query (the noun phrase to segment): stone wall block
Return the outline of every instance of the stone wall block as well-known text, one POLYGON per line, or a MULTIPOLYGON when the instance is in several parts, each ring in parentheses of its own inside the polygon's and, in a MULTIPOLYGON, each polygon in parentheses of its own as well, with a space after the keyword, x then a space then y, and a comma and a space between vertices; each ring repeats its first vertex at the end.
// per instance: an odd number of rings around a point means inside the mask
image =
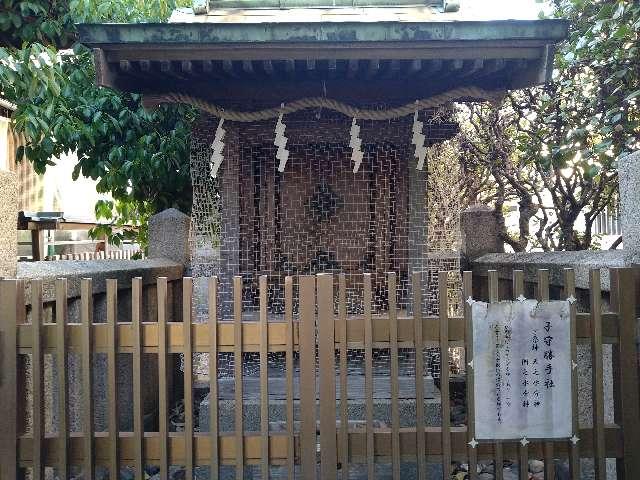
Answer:
MULTIPOLYGON (((132 309, 131 279, 140 276, 143 280, 141 316, 143 322, 157 322, 157 294, 156 279, 160 276, 167 276, 169 301, 168 322, 177 319, 181 310, 181 288, 175 285, 181 281, 183 266, 165 259, 150 259, 135 261, 55 262, 21 262, 17 277, 26 280, 27 289, 26 300, 30 303, 30 279, 41 278, 46 288, 44 302, 45 322, 51 323, 54 303, 55 280, 61 277, 68 278, 68 323, 81 323, 81 301, 79 291, 82 278, 93 278, 93 323, 106 323, 106 278, 118 279, 118 289, 117 321, 121 323, 130 322, 132 309)), ((133 427, 133 374, 132 355, 128 353, 118 354, 117 377, 118 385, 119 427, 121 431, 131 431, 133 427)), ((103 431, 107 429, 108 415, 107 357, 105 353, 96 353, 93 357, 94 385, 93 393, 96 431, 103 431)), ((77 352, 70 352, 68 359, 68 402, 70 431, 82 431, 82 413, 81 406, 82 392, 81 359, 77 352)), ((143 406, 146 421, 157 417, 158 382, 157 369, 157 354, 144 354, 142 360, 143 406)), ((55 363, 48 354, 45 358, 45 416, 47 432, 57 432, 58 371, 55 363)), ((25 368, 25 381, 29 386, 31 371, 28 362, 25 368)), ((31 393, 27 390, 27 406, 31 401, 31 393)), ((28 413, 26 421, 28 426, 32 420, 28 413)))
POLYGON ((640 263, 640 151, 638 151, 619 159, 618 169, 619 173, 619 182, 621 223, 623 235, 623 244, 627 264, 636 264, 640 263))
POLYGON ((185 265, 189 263, 190 255, 189 241, 190 217, 181 212, 176 209, 170 208, 152 216, 149 222, 149 258, 166 258, 185 265))
POLYGON ((499 230, 496 216, 492 210, 485 206, 480 205, 467 208, 461 214, 461 250, 462 254, 466 259, 471 260, 488 253, 499 253, 504 252, 504 245, 499 235, 499 230))
POLYGON ((11 278, 16 276, 17 272, 17 246, 18 188, 16 173, 0 170, 0 277, 6 277, 11 278))

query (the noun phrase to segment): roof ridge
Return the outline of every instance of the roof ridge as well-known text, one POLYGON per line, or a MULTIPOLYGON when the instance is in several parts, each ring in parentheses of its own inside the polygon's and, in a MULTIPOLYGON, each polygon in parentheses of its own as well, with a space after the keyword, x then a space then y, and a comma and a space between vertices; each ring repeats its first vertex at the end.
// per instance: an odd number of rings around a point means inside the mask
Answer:
POLYGON ((415 6, 435 7, 443 12, 457 12, 460 8, 460 0, 346 0, 192 0, 192 9, 194 14, 199 15, 208 13, 218 9, 274 9, 314 8, 369 7, 390 7, 415 6))

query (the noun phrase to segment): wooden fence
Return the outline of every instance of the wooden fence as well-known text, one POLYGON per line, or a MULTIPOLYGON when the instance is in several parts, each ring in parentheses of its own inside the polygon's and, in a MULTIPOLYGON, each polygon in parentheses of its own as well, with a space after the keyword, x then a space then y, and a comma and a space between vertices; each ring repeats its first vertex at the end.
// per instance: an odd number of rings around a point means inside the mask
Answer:
MULTIPOLYGON (((593 368, 593 428, 578 428, 576 374, 573 379, 573 425, 581 441, 534 441, 524 446, 517 442, 473 443, 473 378, 467 378, 468 426, 450 425, 449 369, 441 369, 442 418, 440 427, 426 426, 423 408, 416 408, 416 428, 401 427, 399 409, 399 349, 440 346, 446 366, 450 347, 467 347, 467 358, 473 358, 470 334, 470 307, 465 303, 464 316, 450 316, 446 294, 440 294, 439 317, 422 315, 421 288, 413 288, 414 316, 396 308, 396 274, 388 274, 388 314, 372 314, 372 276, 364 273, 364 314, 347 315, 345 275, 324 274, 286 278, 284 319, 268 319, 267 278, 259 278, 259 321, 243 321, 241 277, 234 278, 234 312, 232 322, 217 319, 218 281, 213 277, 208 284, 209 317, 207 323, 194 323, 192 311, 193 279, 183 279, 183 322, 167 323, 168 299, 166 278, 158 278, 158 319, 141 319, 141 278, 132 281, 132 323, 117 322, 117 283, 110 279, 107 284, 107 323, 92 323, 92 280, 82 279, 81 324, 66 324, 67 281, 56 281, 57 301, 54 323, 43 323, 41 281, 30 282, 30 323, 26 323, 24 286, 19 280, 0 281, 1 332, 0 395, 3 407, 0 425, 0 480, 17 479, 21 468, 30 468, 34 479, 43 478, 45 466, 58 468, 59 478, 68 478, 71 465, 80 466, 86 478, 93 477, 97 464, 109 468, 110 478, 117 479, 121 465, 133 466, 137 478, 144 478, 144 465, 157 465, 166 480, 170 464, 185 466, 186 478, 193 478, 194 465, 210 465, 215 473, 221 465, 234 465, 236 478, 243 478, 245 465, 260 465, 261 478, 269 478, 269 465, 283 465, 292 479, 295 472, 305 479, 346 478, 353 463, 366 464, 368 478, 374 478, 376 462, 390 462, 393 478, 400 478, 402 461, 416 461, 419 479, 427 478, 427 462, 440 462, 448 479, 452 460, 469 463, 470 478, 475 479, 477 462, 510 459, 520 464, 520 478, 528 479, 527 458, 545 459, 545 478, 554 479, 554 459, 569 459, 572 478, 579 478, 580 458, 594 458, 597 478, 605 478, 605 458, 616 458, 619 479, 640 479, 640 455, 633 454, 640 442, 638 378, 636 345, 636 293, 634 272, 628 269, 611 270, 613 312, 601 312, 600 271, 591 271, 590 313, 578 313, 572 305, 572 356, 576 362, 576 343, 590 343, 593 368), (184 372, 192 372, 192 352, 204 352, 216 359, 219 352, 233 352, 236 406, 243 403, 242 352, 257 352, 260 359, 260 431, 244 431, 242 408, 235 409, 235 431, 219 431, 217 362, 210 362, 210 432, 194 432, 192 375, 184 375, 185 424, 183 432, 169 432, 169 354, 184 353, 184 372), (347 392, 347 349, 364 349, 365 425, 360 429, 349 423, 346 394, 336 400, 335 352, 340 351, 338 366, 340 391, 347 392), (269 386, 267 354, 284 351, 286 359, 286 432, 269 430, 269 386), (373 349, 389 349, 391 373, 391 426, 380 427, 374 422, 373 349), (142 354, 158 355, 159 427, 157 432, 144 431, 141 368, 142 354), (117 354, 130 353, 133 359, 133 432, 118 432, 117 354), (107 354, 108 431, 95 433, 92 392, 92 355, 99 352, 107 354), (67 352, 80 352, 82 376, 82 432, 69 432, 67 352), (44 353, 53 354, 58 367, 58 434, 44 434, 44 353), (613 346, 615 425, 604 425, 603 343, 613 346), (19 377, 18 355, 31 355, 32 427, 24 433, 24 411, 18 403, 18 391, 27 379, 19 377), (300 399, 294 399, 294 351, 299 352, 300 399), (294 402, 299 402, 302 415, 294 420, 294 402), (294 293, 298 293, 298 307, 294 313, 294 293)), ((539 271, 536 297, 548 300, 549 282, 548 271, 539 271)), ((488 273, 490 301, 499 301, 497 272, 488 273)), ((575 295, 574 272, 566 270, 563 297, 575 295)), ((416 404, 424 404, 424 376, 415 375, 416 404)), ((523 292, 523 273, 516 270, 513 277, 513 299, 523 292)), ((463 298, 472 296, 471 272, 463 272, 463 298)), ((447 272, 439 272, 439 292, 446 292, 447 272)), ((416 355, 416 372, 424 372, 423 355, 416 355)), ((502 468, 495 468, 497 480, 502 478, 502 468)), ((413 285, 419 285, 419 276, 414 274, 413 285)))

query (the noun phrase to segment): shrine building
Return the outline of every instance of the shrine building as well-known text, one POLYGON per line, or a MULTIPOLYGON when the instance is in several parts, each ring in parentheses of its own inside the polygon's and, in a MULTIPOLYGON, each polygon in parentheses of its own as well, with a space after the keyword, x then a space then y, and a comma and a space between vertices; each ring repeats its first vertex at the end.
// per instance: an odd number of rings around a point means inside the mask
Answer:
POLYGON ((446 256, 431 255, 426 219, 426 182, 432 147, 456 134, 458 129, 451 107, 454 102, 477 101, 499 102, 507 90, 543 84, 551 78, 555 44, 567 36, 567 23, 560 20, 477 20, 455 1, 373 0, 194 0, 193 8, 176 10, 167 24, 79 24, 81 42, 94 49, 98 85, 143 94, 145 105, 151 108, 162 103, 182 102, 199 107, 202 113, 193 130, 190 157, 193 188, 192 233, 192 273, 196 278, 215 274, 221 276, 221 309, 231 312, 231 276, 241 275, 249 310, 261 274, 269 277, 270 311, 280 313, 283 307, 283 276, 324 272, 345 272, 352 313, 360 312, 362 271, 373 274, 375 309, 385 309, 385 272, 398 272, 399 307, 410 308, 412 271, 427 275, 425 299, 430 296, 429 281, 439 270, 455 268, 446 256))

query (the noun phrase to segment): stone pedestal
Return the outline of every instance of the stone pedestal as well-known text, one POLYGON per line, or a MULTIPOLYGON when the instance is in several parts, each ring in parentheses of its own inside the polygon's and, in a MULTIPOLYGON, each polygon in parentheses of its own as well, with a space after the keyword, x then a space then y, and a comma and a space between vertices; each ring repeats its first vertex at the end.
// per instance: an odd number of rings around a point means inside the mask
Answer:
POLYGON ((4 277, 8 278, 15 277, 17 272, 17 239, 18 195, 17 176, 12 172, 0 170, 0 277, 4 277))
POLYGON ((471 260, 487 253, 500 253, 504 252, 504 245, 499 235, 499 230, 496 217, 493 211, 489 208, 483 205, 476 205, 468 208, 461 213, 461 253, 466 260, 471 260))
POLYGON ((172 260, 177 263, 188 264, 190 256, 189 239, 190 217, 174 208, 170 208, 152 216, 149 222, 149 258, 164 258, 172 260))
POLYGON ((619 175, 620 208, 621 220, 621 224, 623 235, 623 246, 625 253, 625 263, 630 264, 640 264, 640 151, 626 156, 620 159, 618 169, 619 175))

